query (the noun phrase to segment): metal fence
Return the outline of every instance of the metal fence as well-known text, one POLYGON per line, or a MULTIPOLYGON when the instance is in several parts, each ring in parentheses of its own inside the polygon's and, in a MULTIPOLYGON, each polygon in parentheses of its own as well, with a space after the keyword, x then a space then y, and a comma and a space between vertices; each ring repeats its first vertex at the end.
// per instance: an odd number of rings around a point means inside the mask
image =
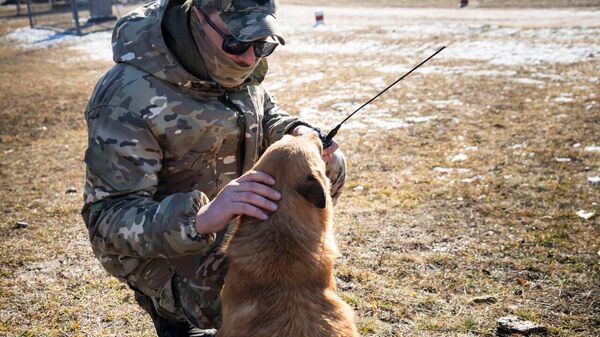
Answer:
POLYGON ((50 29, 64 33, 82 35, 100 30, 111 29, 114 25, 117 15, 113 12, 113 8, 119 16, 118 8, 114 6, 112 0, 12 0, 15 10, 16 16, 28 16, 30 27, 37 28, 50 29))

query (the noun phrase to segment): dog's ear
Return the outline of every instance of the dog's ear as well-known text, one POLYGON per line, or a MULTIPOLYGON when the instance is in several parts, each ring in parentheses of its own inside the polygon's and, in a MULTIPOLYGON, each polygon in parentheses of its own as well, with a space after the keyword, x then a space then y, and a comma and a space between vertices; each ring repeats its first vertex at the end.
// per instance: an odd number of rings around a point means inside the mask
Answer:
POLYGON ((326 208, 326 197, 324 189, 322 184, 311 174, 296 190, 300 194, 312 204, 316 207, 322 209, 326 208))

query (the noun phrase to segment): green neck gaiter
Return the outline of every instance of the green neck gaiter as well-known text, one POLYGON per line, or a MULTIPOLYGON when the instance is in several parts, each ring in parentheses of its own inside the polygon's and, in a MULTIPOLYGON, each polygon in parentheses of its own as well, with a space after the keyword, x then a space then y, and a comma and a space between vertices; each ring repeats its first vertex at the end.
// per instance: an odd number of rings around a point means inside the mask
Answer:
POLYGON ((233 88, 238 86, 245 82, 252 74, 261 60, 257 58, 255 62, 249 66, 243 66, 236 63, 222 50, 221 46, 216 46, 208 37, 196 15, 192 12, 190 15, 190 29, 198 50, 201 55, 205 65, 207 72, 211 79, 225 88, 233 88))
POLYGON ((170 6, 166 11, 162 23, 163 37, 167 46, 173 53, 177 59, 186 70, 196 77, 202 80, 211 80, 203 61, 197 49, 191 32, 189 28, 191 11, 191 1, 181 2, 171 1, 170 6))

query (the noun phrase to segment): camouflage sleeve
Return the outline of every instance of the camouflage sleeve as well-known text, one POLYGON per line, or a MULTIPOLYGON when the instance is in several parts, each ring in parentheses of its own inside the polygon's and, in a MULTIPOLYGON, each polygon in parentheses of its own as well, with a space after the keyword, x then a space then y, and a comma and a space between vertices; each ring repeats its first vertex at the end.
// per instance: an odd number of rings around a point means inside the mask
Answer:
POLYGON ((263 148, 267 148, 271 144, 282 138, 285 134, 290 133, 296 126, 303 125, 313 127, 296 117, 291 116, 277 105, 277 101, 275 96, 270 95, 265 89, 264 96, 265 107, 264 105, 265 116, 263 120, 263 129, 265 130, 265 134, 263 148))
POLYGON ((200 207, 208 202, 207 196, 198 191, 173 194, 158 202, 153 199, 157 183, 157 174, 161 168, 162 151, 156 139, 142 118, 120 107, 102 106, 87 114, 89 145, 85 155, 86 171, 85 202, 82 214, 88 228, 93 250, 125 256, 154 257, 174 257, 198 253, 208 248, 215 239, 214 235, 200 235, 196 232, 195 216, 200 207))

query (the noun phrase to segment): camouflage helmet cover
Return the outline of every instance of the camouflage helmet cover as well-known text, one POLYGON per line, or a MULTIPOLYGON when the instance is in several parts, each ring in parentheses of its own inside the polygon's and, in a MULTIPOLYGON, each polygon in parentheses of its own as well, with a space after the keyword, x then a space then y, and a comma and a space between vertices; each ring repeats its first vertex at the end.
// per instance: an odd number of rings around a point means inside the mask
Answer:
POLYGON ((285 44, 285 40, 277 22, 275 15, 278 5, 278 0, 192 0, 192 5, 205 10, 218 12, 221 18, 236 39, 247 42, 253 41, 262 38, 273 36, 277 37, 281 44, 285 44))

